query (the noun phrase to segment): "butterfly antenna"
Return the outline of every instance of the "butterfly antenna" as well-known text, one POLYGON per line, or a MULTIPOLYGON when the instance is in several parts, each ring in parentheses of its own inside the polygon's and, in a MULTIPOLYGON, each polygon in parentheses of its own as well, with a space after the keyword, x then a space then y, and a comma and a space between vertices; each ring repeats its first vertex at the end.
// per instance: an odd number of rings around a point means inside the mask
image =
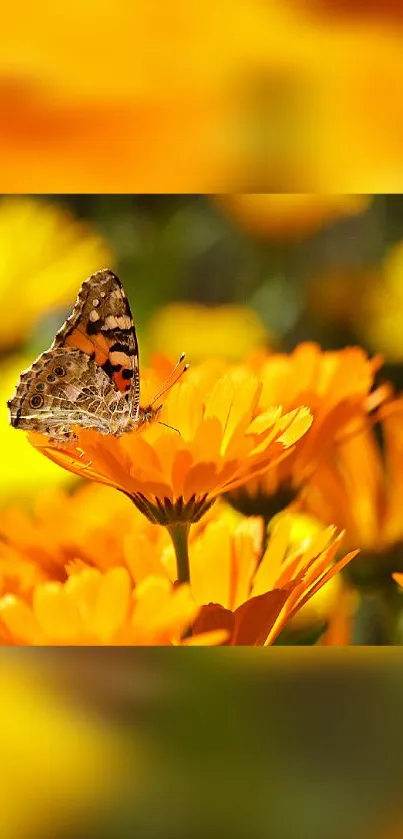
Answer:
POLYGON ((176 432, 181 436, 181 434, 180 430, 164 422, 158 420, 158 424, 160 424, 176 432))
POLYGON ((151 403, 151 407, 163 396, 170 390, 172 386, 178 382, 182 375, 186 372, 190 365, 187 363, 183 366, 183 362, 185 358, 185 353, 182 353, 179 358, 177 362, 171 372, 161 388, 154 397, 151 403))

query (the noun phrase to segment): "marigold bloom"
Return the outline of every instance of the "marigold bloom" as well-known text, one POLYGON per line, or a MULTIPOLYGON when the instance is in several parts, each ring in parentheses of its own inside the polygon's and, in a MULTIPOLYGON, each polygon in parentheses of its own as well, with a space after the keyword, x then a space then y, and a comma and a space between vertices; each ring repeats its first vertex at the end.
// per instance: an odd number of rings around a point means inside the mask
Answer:
POLYGON ((191 528, 189 541, 190 583, 178 586, 175 553, 165 527, 155 527, 123 496, 106 487, 88 484, 70 496, 63 493, 52 503, 48 496, 43 496, 34 514, 19 513, 15 510, 3 511, 0 518, 0 638, 3 645, 101 645, 254 644, 271 643, 287 622, 352 556, 332 562, 340 541, 331 527, 297 545, 293 541, 289 515, 273 528, 266 551, 263 550, 263 520, 256 518, 247 519, 220 501, 201 522, 191 528), (30 568, 31 575, 19 573, 18 586, 3 570, 12 550, 14 561, 30 568))
POLYGON ((358 544, 361 550, 359 561, 354 563, 353 570, 357 573, 356 582, 385 582, 391 573, 402 569, 401 547, 403 540, 403 522, 401 512, 403 485, 403 399, 399 398, 382 407, 380 414, 384 452, 380 449, 374 430, 368 426, 344 441, 333 454, 333 459, 320 466, 302 496, 304 506, 325 522, 333 522, 345 531, 348 546, 358 544))
MULTIPOLYGON (((178 644, 199 610, 187 586, 174 587, 170 581, 161 577, 161 558, 170 541, 165 528, 156 528, 122 495, 107 487, 90 484, 81 487, 71 496, 62 491, 41 494, 36 501, 33 514, 12 506, 0 514, 0 643, 33 645, 103 645, 107 644, 130 645, 178 644), (145 569, 144 578, 134 587, 132 565, 145 569)), ((225 632, 195 635, 185 643, 208 644, 220 642, 225 632)), ((197 524, 191 538, 196 538, 201 527, 197 524)))
POLYGON ((160 416, 161 421, 117 438, 111 435, 105 436, 91 430, 77 429, 78 444, 61 449, 40 435, 30 434, 30 441, 52 460, 67 469, 89 479, 108 484, 125 492, 153 522, 167 524, 197 521, 218 495, 243 484, 279 462, 307 431, 312 420, 309 410, 299 406, 285 415, 280 408, 269 407, 256 416, 261 389, 258 379, 246 373, 239 376, 224 375, 205 391, 189 381, 182 382, 169 392, 160 416))
MULTIPOLYGON (((0 597, 0 621, 3 643, 30 645, 162 645, 179 644, 182 636, 200 611, 191 595, 189 587, 185 585, 175 588, 161 577, 149 576, 134 589, 127 569, 119 566, 102 573, 97 569, 85 569, 71 575, 66 583, 50 582, 39 583, 33 590, 32 599, 29 604, 13 594, 0 597)), ((225 633, 211 633, 201 639, 201 643, 211 639, 225 637, 225 633)))
POLYGON ((280 404, 290 412, 299 404, 307 405, 314 418, 312 425, 292 454, 275 468, 247 484, 231 496, 234 503, 239 504, 244 512, 261 513, 268 518, 292 500, 302 485, 308 481, 334 448, 352 430, 364 422, 368 413, 389 395, 390 390, 387 384, 372 392, 375 375, 381 365, 381 357, 368 358, 364 350, 358 347, 351 347, 338 351, 323 351, 315 343, 302 343, 289 355, 278 353, 270 355, 256 354, 250 358, 249 364, 257 375, 261 377, 262 390, 259 400, 258 411, 265 412, 269 405, 280 404))
MULTIPOLYGON (((201 611, 194 624, 194 632, 207 632, 225 628, 230 634, 229 645, 259 645, 272 644, 286 624, 355 556, 356 551, 334 561, 340 546, 342 535, 336 536, 335 528, 326 528, 298 545, 293 544, 291 533, 292 522, 289 516, 282 517, 272 531, 262 557, 263 521, 258 518, 242 518, 237 522, 228 520, 222 513, 209 523, 190 544, 189 555, 191 592, 201 611)), ((175 579, 176 571, 172 548, 168 547, 162 554, 160 572, 165 577, 175 579)), ((137 571, 135 559, 132 566, 132 574, 142 576, 141 565, 137 571)))

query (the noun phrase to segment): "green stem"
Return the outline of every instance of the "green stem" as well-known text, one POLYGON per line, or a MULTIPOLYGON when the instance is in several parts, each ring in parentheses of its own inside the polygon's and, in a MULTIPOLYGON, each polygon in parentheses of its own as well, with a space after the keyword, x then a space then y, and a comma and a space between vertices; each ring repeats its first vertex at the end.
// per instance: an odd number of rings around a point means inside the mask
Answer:
POLYGON ((177 567, 177 577, 178 583, 190 583, 189 555, 188 550, 188 536, 190 527, 190 523, 176 523, 168 526, 168 530, 170 534, 175 550, 177 567))

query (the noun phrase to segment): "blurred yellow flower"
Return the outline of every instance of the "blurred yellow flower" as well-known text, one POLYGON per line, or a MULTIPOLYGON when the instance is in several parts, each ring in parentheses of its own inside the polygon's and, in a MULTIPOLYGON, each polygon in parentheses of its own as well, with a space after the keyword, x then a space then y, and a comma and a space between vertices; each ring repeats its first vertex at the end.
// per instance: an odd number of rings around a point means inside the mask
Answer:
POLYGON ((256 312, 247 306, 226 305, 210 307, 199 304, 185 303, 173 303, 158 310, 151 319, 148 329, 148 342, 151 352, 159 352, 178 357, 185 346, 188 357, 195 363, 208 357, 212 358, 217 357, 233 362, 241 361, 247 353, 255 348, 266 346, 273 343, 273 338, 268 334, 256 312))
POLYGON ((38 658, 18 660, 8 651, 0 663, 2 689, 0 695, 0 714, 2 722, 2 805, 0 813, 0 835, 6 839, 24 839, 47 834, 56 835, 60 829, 76 825, 78 819, 84 827, 83 817, 96 817, 102 807, 106 807, 125 779, 127 768, 123 744, 115 733, 89 714, 84 714, 51 686, 48 674, 38 658), (29 802, 21 807, 21 790, 29 789, 29 802), (83 794, 83 790, 91 790, 91 795, 83 794))
POLYGON ((21 500, 25 497, 30 498, 37 491, 46 486, 52 486, 72 484, 74 479, 41 456, 29 443, 26 435, 15 433, 9 422, 9 413, 6 403, 14 389, 21 370, 28 367, 32 360, 19 355, 2 361, 0 366, 0 444, 2 455, 2 467, 0 471, 0 505, 8 498, 17 497, 21 500))
POLYGON ((285 415, 280 407, 270 407, 255 416, 261 388, 258 379, 249 372, 223 375, 206 389, 200 389, 190 381, 183 381, 167 394, 160 421, 119 437, 101 435, 95 431, 77 428, 78 445, 59 448, 39 434, 29 434, 30 440, 35 447, 56 463, 78 475, 116 487, 130 496, 138 507, 154 522, 168 525, 198 521, 219 494, 241 485, 277 464, 308 430, 312 420, 309 410, 299 406, 285 415))
POLYGON ((76 290, 78 276, 84 278, 97 267, 111 263, 112 257, 110 249, 88 222, 82 222, 71 213, 55 203, 38 198, 8 196, 0 199, 0 251, 2 256, 0 266, 0 303, 3 314, 0 338, 0 347, 9 349, 24 343, 40 317, 52 310, 69 305, 76 290))
POLYGON ((252 234, 263 237, 278 239, 295 239, 307 237, 325 225, 333 222, 342 216, 357 215, 365 211, 371 203, 371 197, 367 195, 303 194, 254 194, 222 195, 215 200, 229 218, 252 234))
POLYGON ((362 299, 362 306, 360 310, 356 310, 355 327, 367 345, 385 354, 389 361, 401 361, 403 357, 403 289, 402 281, 403 263, 403 240, 389 250, 380 271, 371 278, 371 282, 367 282, 365 295, 362 299))

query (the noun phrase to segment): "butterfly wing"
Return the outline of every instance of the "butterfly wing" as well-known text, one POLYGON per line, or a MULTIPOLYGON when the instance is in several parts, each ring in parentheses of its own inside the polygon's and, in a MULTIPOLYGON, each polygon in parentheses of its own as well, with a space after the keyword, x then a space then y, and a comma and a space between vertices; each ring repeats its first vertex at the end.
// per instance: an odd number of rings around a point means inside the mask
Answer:
POLYGON ((43 353, 30 368, 22 373, 14 395, 8 402, 11 424, 15 427, 46 434, 56 440, 76 439, 71 426, 93 428, 101 433, 121 434, 132 421, 127 403, 123 395, 115 388, 102 368, 85 353, 72 347, 57 347, 43 353))
POLYGON ((136 420, 138 416, 140 394, 138 344, 133 319, 128 300, 118 277, 110 269, 102 269, 89 277, 81 286, 73 311, 55 337, 51 349, 63 347, 73 347, 85 353, 99 365, 120 392, 124 393, 128 403, 131 417, 136 420))

